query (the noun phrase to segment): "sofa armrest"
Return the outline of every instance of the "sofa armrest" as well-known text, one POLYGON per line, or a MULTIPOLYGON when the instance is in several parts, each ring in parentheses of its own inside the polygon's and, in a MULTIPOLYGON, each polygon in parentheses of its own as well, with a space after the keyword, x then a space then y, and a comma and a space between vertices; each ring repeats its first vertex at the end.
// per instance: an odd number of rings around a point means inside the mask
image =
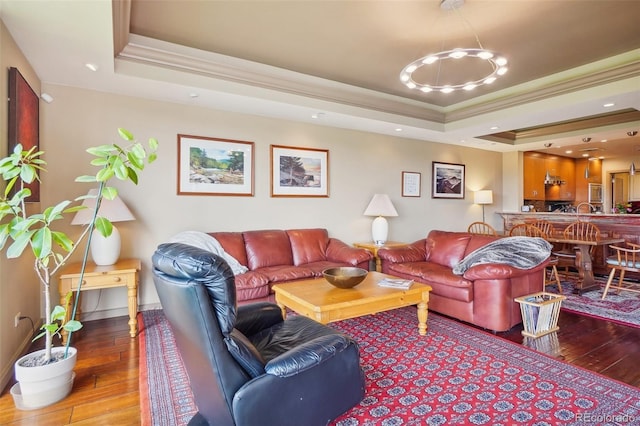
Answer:
POLYGON ((289 377, 300 373, 310 368, 323 363, 345 349, 348 345, 352 343, 349 338, 341 334, 335 334, 322 336, 300 345, 297 347, 278 356, 270 361, 265 366, 265 373, 280 377, 289 377))
POLYGON ((395 263, 418 262, 427 260, 426 245, 426 239, 422 239, 406 246, 390 248, 380 248, 377 253, 377 256, 384 262, 395 263))
POLYGON ((481 280, 504 279, 523 276, 533 273, 545 268, 549 264, 550 258, 538 265, 529 269, 521 269, 505 264, 481 264, 473 266, 466 271, 463 276, 466 279, 470 281, 481 280))
POLYGON ((326 252, 326 258, 330 261, 344 263, 356 266, 361 263, 370 261, 374 256, 367 250, 350 246, 340 240, 330 237, 326 252))
POLYGON ((235 327, 246 336, 251 336, 263 330, 283 321, 282 312, 281 308, 275 304, 267 302, 256 303, 238 306, 238 312, 235 327))

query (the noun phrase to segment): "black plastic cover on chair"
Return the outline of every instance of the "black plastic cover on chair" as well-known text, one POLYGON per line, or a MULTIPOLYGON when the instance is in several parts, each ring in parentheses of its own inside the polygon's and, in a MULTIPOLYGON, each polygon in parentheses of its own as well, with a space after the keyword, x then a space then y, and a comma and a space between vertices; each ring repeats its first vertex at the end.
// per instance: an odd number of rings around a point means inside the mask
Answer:
POLYGON ((358 346, 351 338, 329 327, 302 316, 292 316, 283 321, 280 308, 276 304, 260 303, 237 307, 233 273, 225 261, 213 253, 186 244, 170 243, 160 245, 152 257, 154 282, 166 317, 170 324, 189 377, 198 413, 189 423, 220 426, 287 425, 325 425, 358 403, 364 395, 364 376, 360 365, 358 346))

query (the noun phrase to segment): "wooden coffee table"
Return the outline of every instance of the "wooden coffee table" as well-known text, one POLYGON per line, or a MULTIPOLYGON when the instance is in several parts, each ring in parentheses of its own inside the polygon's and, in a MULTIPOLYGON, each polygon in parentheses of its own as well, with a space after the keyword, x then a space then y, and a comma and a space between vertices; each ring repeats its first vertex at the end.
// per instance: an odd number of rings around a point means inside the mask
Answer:
POLYGON ((342 320, 376 313, 412 305, 417 305, 418 330, 420 335, 425 335, 427 330, 427 321, 430 286, 415 282, 409 289, 404 290, 382 287, 376 284, 385 277, 397 278, 377 272, 369 272, 364 281, 352 289, 340 289, 330 284, 323 278, 296 281, 274 285, 275 299, 285 318, 287 308, 324 324, 342 320))

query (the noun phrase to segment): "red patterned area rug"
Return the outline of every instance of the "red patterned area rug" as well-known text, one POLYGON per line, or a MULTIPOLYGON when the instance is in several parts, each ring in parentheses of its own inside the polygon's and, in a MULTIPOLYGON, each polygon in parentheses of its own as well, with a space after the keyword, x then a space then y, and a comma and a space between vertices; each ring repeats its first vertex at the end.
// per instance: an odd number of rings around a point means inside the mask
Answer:
MULTIPOLYGON (((572 281, 562 281, 562 285, 563 289, 562 294, 567 297, 562 303, 561 308, 567 311, 607 320, 634 327, 640 328, 640 294, 626 291, 621 291, 618 295, 615 290, 610 290, 604 300, 601 299, 607 279, 606 277, 596 277, 596 282, 600 285, 600 289, 587 292, 581 295, 573 294, 574 286, 572 281)), ((557 286, 548 286, 546 291, 558 293, 557 286)))
MULTIPOLYGON (((511 425, 516 424, 539 425, 595 424, 603 425, 640 423, 640 389, 625 384, 555 359, 504 339, 432 313, 429 314, 427 336, 418 336, 416 308, 409 307, 331 324, 355 339, 360 344, 361 364, 366 374, 366 396, 359 404, 336 420, 333 424, 343 426, 374 425, 511 425)), ((196 411, 183 367, 162 311, 146 311, 141 314, 143 324, 141 338, 140 372, 147 371, 147 377, 140 379, 141 401, 147 399, 149 403, 142 403, 142 419, 149 425, 184 425, 196 411)))

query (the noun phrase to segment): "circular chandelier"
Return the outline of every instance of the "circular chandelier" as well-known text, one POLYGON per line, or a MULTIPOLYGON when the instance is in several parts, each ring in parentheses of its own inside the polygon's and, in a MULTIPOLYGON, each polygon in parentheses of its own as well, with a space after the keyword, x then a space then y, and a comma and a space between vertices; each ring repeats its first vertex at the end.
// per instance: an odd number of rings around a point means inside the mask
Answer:
MULTIPOLYGON (((475 38, 479 48, 457 48, 450 50, 429 54, 416 60, 405 66, 400 75, 400 81, 410 89, 416 89, 426 93, 434 91, 445 93, 450 93, 456 90, 472 90, 479 86, 491 84, 500 76, 504 75, 507 71, 507 59, 495 52, 483 48, 479 40, 478 36, 474 33, 475 38), (436 65, 440 67, 444 61, 452 60, 454 61, 462 58, 476 58, 481 61, 485 61, 491 65, 491 72, 483 77, 472 81, 462 82, 455 84, 441 84, 437 81, 434 83, 423 83, 416 81, 413 77, 414 73, 420 68, 425 66, 436 65)), ((440 6, 443 10, 456 10, 464 4, 464 0, 441 0, 440 6)), ((469 28, 472 26, 463 18, 469 28)))
POLYGON ((494 82, 498 76, 504 75, 507 71, 507 60, 503 57, 491 51, 479 48, 458 48, 456 49, 430 54, 416 60, 406 66, 402 71, 400 75, 400 79, 409 89, 417 89, 426 93, 434 91, 438 91, 444 93, 448 93, 458 90, 472 90, 478 86, 490 84, 494 82), (460 59, 466 57, 477 58, 490 63, 492 68, 492 72, 485 76, 475 81, 470 81, 458 84, 447 84, 443 85, 435 84, 419 83, 413 79, 413 73, 421 67, 435 64, 439 61, 452 60, 460 59))

